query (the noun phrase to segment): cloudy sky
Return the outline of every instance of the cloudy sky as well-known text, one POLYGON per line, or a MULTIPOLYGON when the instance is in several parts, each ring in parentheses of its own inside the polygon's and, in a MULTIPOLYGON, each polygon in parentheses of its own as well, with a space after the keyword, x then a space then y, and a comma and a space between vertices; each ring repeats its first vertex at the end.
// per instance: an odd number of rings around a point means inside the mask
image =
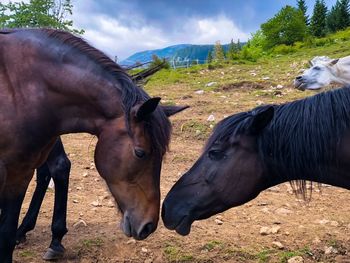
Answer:
MULTIPOLYGON (((74 6, 73 15, 74 27, 85 30, 84 38, 113 58, 116 54, 121 61, 136 52, 151 49, 162 48, 171 45, 187 43, 192 44, 214 44, 218 39, 222 43, 228 43, 231 39, 245 41, 258 29, 260 25, 279 11, 285 5, 295 5, 296 0, 167 0, 72 0, 74 6)), ((306 0, 310 13, 312 11, 315 0, 306 0)), ((337 0, 325 0, 326 4, 331 7, 337 0)), ((9 0, 0 0, 3 3, 9 0)))

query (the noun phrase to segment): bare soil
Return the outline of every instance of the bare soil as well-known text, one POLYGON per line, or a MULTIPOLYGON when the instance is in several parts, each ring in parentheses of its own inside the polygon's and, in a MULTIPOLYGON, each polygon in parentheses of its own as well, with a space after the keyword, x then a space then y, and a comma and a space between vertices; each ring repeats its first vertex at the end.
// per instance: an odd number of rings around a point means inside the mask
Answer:
MULTIPOLYGON (((301 256, 305 262, 350 262, 350 216, 349 191, 339 188, 324 186, 320 189, 314 188, 311 202, 306 202, 295 195, 288 184, 279 185, 262 193, 254 200, 242 206, 234 208, 220 214, 221 226, 214 221, 218 216, 194 223, 190 235, 183 237, 165 228, 161 221, 156 232, 144 241, 138 241, 125 237, 119 228, 120 217, 103 180, 91 166, 96 138, 86 134, 63 136, 64 145, 72 162, 72 168, 69 192, 68 215, 68 232, 63 241, 66 251, 64 258, 58 262, 247 262, 285 262, 295 256, 301 256), (276 233, 264 235, 260 234, 261 227, 274 228, 276 233), (280 242, 283 247, 279 249, 274 242, 280 242), (97 200, 100 206, 92 205, 97 200)), ((163 93, 165 99, 171 99, 174 103, 192 105, 190 109, 173 118, 174 129, 170 151, 165 158, 161 179, 161 189, 163 198, 174 183, 193 163, 197 159, 214 123, 208 123, 207 118, 210 114, 214 114, 216 122, 226 116, 242 110, 247 110, 262 103, 278 103, 310 95, 285 87, 276 94, 270 83, 264 84, 258 83, 251 89, 236 88, 233 84, 216 91, 206 91, 201 95, 196 94, 185 85, 175 85, 164 90, 152 90, 153 94, 163 93), (169 96, 169 90, 174 91, 169 96)), ((28 234, 27 242, 21 245, 15 250, 14 259, 18 262, 44 262, 41 258, 49 245, 51 234, 50 227, 53 208, 54 190, 49 190, 44 201, 35 230, 28 234)), ((35 176, 27 192, 21 215, 23 217, 28 206, 35 184, 35 176)))

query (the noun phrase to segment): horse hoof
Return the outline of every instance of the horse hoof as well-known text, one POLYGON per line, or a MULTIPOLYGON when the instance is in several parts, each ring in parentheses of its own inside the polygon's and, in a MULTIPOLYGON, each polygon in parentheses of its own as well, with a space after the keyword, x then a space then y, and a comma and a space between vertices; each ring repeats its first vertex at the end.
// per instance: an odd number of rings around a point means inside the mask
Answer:
POLYGON ((26 239, 26 235, 18 237, 16 239, 16 245, 22 244, 26 242, 27 240, 26 239))
POLYGON ((48 261, 60 259, 63 257, 64 253, 64 251, 56 251, 51 248, 48 248, 47 252, 43 255, 43 259, 48 261))

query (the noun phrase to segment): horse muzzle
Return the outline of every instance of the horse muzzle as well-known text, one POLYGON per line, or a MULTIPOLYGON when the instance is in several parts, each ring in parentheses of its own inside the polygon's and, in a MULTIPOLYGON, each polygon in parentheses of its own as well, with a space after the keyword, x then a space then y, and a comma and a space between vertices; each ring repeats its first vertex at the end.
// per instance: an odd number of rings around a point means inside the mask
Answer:
POLYGON ((132 237, 137 240, 141 240, 145 239, 156 230, 157 226, 157 222, 154 222, 150 220, 142 221, 142 222, 138 224, 134 223, 132 219, 128 213, 125 213, 121 222, 120 225, 121 230, 123 231, 126 236, 131 237, 132 237))

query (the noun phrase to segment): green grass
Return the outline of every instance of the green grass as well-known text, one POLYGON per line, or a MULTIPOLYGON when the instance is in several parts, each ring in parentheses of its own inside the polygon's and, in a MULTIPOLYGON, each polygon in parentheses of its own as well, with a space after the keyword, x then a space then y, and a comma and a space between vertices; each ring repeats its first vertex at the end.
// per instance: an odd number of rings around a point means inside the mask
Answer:
POLYGON ((182 251, 183 249, 173 244, 166 244, 166 245, 163 251, 165 255, 165 256, 169 262, 190 262, 194 261, 194 257, 190 254, 182 251))
POLYGON ((293 257, 299 256, 306 257, 304 256, 309 256, 311 253, 310 249, 307 247, 301 249, 293 251, 284 251, 279 253, 279 258, 281 263, 287 263, 288 259, 292 258, 293 257))
POLYGON ((32 258, 36 257, 36 253, 34 251, 28 250, 24 250, 19 252, 19 256, 25 258, 32 258))
POLYGON ((97 238, 93 239, 86 239, 82 240, 82 243, 81 241, 83 247, 89 248, 96 247, 101 247, 104 243, 104 241, 100 238, 97 238))
POLYGON ((223 245, 224 244, 220 241, 214 240, 212 241, 210 241, 203 246, 203 249, 205 249, 209 251, 211 251, 216 248, 218 247, 222 247, 223 245))

